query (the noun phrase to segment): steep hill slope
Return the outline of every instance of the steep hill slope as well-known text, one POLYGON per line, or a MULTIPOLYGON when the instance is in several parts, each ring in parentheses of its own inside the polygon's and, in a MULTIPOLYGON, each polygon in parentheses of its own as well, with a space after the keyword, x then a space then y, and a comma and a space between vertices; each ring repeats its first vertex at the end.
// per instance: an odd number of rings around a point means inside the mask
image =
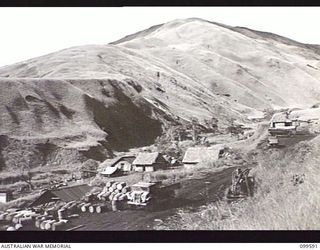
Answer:
MULTIPOLYGON (((1 169, 8 167, 16 167, 30 161, 34 166, 50 164, 55 165, 74 163, 90 158, 97 160, 103 160, 112 154, 111 150, 125 150, 129 148, 151 144, 162 132, 161 122, 153 118, 148 102, 141 98, 133 99, 129 91, 125 92, 119 88, 118 82, 109 80, 68 80, 26 79, 10 79, 1 81, 0 104, 1 119, 0 126, 1 130, 0 141, 0 161, 1 169)), ((135 90, 131 86, 133 95, 135 90)))

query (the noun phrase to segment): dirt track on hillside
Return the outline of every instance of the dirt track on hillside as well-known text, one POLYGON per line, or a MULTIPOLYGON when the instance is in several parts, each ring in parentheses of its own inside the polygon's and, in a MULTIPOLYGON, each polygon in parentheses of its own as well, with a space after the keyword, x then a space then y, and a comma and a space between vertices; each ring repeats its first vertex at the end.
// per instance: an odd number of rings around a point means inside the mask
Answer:
POLYGON ((185 180, 180 183, 181 187, 176 194, 176 198, 164 204, 156 211, 152 211, 143 209, 137 210, 129 210, 113 212, 108 212, 100 214, 82 214, 79 218, 72 220, 72 225, 69 227, 80 225, 85 225, 77 230, 153 230, 154 225, 161 220, 163 220, 177 213, 180 207, 181 208, 191 207, 196 208, 207 203, 215 201, 221 197, 222 197, 225 190, 231 183, 231 173, 234 168, 228 168, 219 172, 209 173, 204 173, 204 177, 197 179, 193 179, 185 180))

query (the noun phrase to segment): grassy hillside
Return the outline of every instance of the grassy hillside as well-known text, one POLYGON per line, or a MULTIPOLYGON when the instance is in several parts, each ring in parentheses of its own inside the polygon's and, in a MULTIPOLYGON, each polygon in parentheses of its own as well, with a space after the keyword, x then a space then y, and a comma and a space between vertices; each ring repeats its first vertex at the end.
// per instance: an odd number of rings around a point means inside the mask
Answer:
POLYGON ((201 82, 204 87, 213 93, 222 95, 228 94, 230 100, 248 106, 260 110, 267 107, 293 107, 309 105, 319 97, 319 80, 320 74, 319 53, 315 46, 306 45, 269 33, 260 32, 242 28, 235 28, 194 18, 189 19, 177 20, 164 24, 151 32, 146 33, 143 37, 137 36, 125 41, 118 41, 117 45, 145 55, 155 57, 171 67, 178 72, 201 82), (303 92, 299 91, 304 88, 303 92))
POLYGON ((241 202, 228 204, 224 201, 203 207, 198 212, 193 212, 186 210, 181 210, 178 216, 170 219, 156 229, 203 230, 319 230, 320 214, 320 207, 319 188, 320 184, 319 177, 320 171, 319 167, 320 159, 317 157, 320 153, 320 135, 312 140, 307 142, 301 142, 296 145, 285 150, 276 150, 274 149, 261 152, 257 152, 256 159, 260 165, 254 170, 257 183, 256 195, 252 198, 241 202), (302 183, 293 181, 293 175, 298 175, 302 183))

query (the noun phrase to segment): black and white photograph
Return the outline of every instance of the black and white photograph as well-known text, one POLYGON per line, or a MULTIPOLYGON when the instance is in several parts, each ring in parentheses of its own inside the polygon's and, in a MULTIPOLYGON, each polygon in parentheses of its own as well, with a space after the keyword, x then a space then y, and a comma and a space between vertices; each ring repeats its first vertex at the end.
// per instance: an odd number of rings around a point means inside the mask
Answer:
POLYGON ((141 231, 320 230, 320 7, 304 7, 116 7, 112 8, 0 8, 1 35, 0 40, 0 231, 141 231))

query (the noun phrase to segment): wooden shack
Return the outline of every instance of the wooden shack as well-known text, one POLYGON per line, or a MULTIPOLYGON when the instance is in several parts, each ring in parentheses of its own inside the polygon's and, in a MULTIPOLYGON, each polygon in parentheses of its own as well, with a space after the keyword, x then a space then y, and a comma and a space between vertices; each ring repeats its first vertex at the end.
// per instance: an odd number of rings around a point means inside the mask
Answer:
POLYGON ((54 201, 62 201, 66 202, 75 201, 81 200, 87 193, 91 191, 93 187, 83 184, 81 185, 77 185, 58 188, 57 189, 47 190, 38 197, 30 206, 31 207, 36 206, 54 201))
POLYGON ((278 114, 274 114, 271 120, 270 128, 283 128, 288 127, 293 125, 293 123, 291 119, 289 118, 289 114, 285 113, 276 113, 278 114))
POLYGON ((146 152, 142 152, 144 153, 139 153, 137 157, 133 162, 132 164, 135 171, 140 172, 145 172, 143 171, 150 172, 155 171, 159 169, 164 169, 168 167, 169 165, 167 161, 164 158, 161 153, 157 152, 148 153, 146 152))
POLYGON ((185 167, 192 167, 197 165, 200 163, 208 162, 212 162, 216 161, 220 158, 221 158, 224 152, 224 146, 220 145, 213 145, 215 146, 207 147, 192 147, 188 148, 186 152, 182 161, 185 167))
POLYGON ((133 155, 122 155, 124 156, 120 156, 113 159, 108 159, 101 163, 99 167, 100 171, 100 174, 104 176, 109 176, 117 174, 120 174, 124 172, 128 172, 133 171, 133 169, 132 164, 136 157, 133 155))
POLYGON ((281 112, 283 113, 278 113, 274 114, 271 120, 269 129, 268 130, 271 135, 279 135, 291 133, 296 131, 297 127, 299 126, 299 122, 296 120, 291 120, 288 112, 281 112))

